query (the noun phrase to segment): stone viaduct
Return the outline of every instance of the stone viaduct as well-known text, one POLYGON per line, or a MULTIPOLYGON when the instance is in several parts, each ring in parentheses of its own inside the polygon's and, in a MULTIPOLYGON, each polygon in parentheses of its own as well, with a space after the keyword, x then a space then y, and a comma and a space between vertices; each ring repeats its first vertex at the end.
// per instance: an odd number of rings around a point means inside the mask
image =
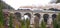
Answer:
MULTIPOLYGON (((44 20, 46 20, 44 21, 48 23, 46 24, 51 24, 52 22, 52 20, 54 20, 58 14, 59 13, 60 13, 59 11, 55 11, 47 10, 42 9, 44 10, 36 9, 33 10, 29 9, 20 9, 16 10, 8 10, 8 12, 13 13, 13 14, 18 13, 17 16, 19 13, 22 20, 24 17, 24 15, 28 15, 30 19, 30 24, 32 28, 33 26, 35 17, 37 16, 39 20, 39 24, 41 24, 41 21, 44 20)), ((5 10, 4 9, 4 11, 5 11, 5 10)))

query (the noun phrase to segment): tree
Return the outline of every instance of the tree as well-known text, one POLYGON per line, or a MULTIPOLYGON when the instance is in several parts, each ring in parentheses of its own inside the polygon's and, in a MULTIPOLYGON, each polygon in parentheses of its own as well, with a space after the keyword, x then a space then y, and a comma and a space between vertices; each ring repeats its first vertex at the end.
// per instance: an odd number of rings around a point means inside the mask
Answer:
POLYGON ((46 22, 45 24, 44 19, 41 24, 41 28, 46 28, 46 22))
POLYGON ((58 16, 57 15, 57 20, 58 28, 60 28, 60 12, 58 16))
POLYGON ((53 19, 53 28, 58 28, 57 22, 56 18, 54 21, 53 19))
POLYGON ((3 28, 4 26, 4 20, 2 8, 3 8, 3 3, 2 5, 1 0, 0 1, 0 28, 3 28))
POLYGON ((27 28, 29 28, 30 24, 30 19, 27 18, 26 20, 26 24, 27 28))
POLYGON ((21 26, 22 28, 26 28, 25 25, 25 20, 23 20, 25 19, 21 20, 21 26))
MULTIPOLYGON (((7 8, 8 5, 4 2, 1 0, 0 1, 0 28, 4 28, 4 18, 3 13, 3 9, 7 8), (6 6, 5 7, 5 5, 6 5, 6 6)), ((9 24, 11 25, 11 23, 9 24)), ((10 20, 10 22, 11 22, 11 21, 10 20)), ((11 27, 12 27, 13 26, 11 26, 11 27)))
POLYGON ((9 28, 13 28, 12 23, 12 18, 13 20, 12 15, 11 13, 10 15, 10 19, 9 24, 9 28))
POLYGON ((60 12, 57 17, 53 22, 53 27, 56 28, 60 28, 60 12))

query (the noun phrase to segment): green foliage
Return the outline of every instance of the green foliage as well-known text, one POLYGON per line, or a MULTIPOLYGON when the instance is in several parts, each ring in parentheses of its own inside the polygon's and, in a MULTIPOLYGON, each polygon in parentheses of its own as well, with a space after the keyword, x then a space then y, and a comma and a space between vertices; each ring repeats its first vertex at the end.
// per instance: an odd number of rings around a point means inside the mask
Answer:
POLYGON ((29 18, 28 20, 27 18, 26 21, 27 28, 29 28, 30 22, 29 18))
POLYGON ((0 28, 3 28, 4 26, 4 20, 2 8, 3 8, 2 3, 0 3, 0 28))
POLYGON ((10 14, 10 19, 9 24, 9 28, 13 28, 12 24, 13 22, 12 21, 13 17, 12 19, 12 14, 10 14))
POLYGON ((56 18, 53 22, 53 26, 54 28, 58 28, 57 22, 56 18))
POLYGON ((57 17, 58 20, 56 21, 60 22, 60 12, 59 15, 57 17))
POLYGON ((53 22, 53 24, 54 28, 60 28, 60 12, 57 17, 53 22))
POLYGON ((21 20, 21 25, 24 25, 24 20, 21 20))
POLYGON ((0 28, 4 28, 4 18, 2 9, 6 7, 4 7, 4 2, 1 0, 0 1, 0 28))
POLYGON ((60 12, 59 15, 57 17, 57 22, 58 28, 60 28, 60 12))
POLYGON ((21 26, 22 28, 26 28, 25 25, 25 20, 23 20, 25 19, 21 20, 21 26))
POLYGON ((41 24, 41 28, 46 28, 46 22, 45 24, 44 19, 41 24))
POLYGON ((21 21, 22 26, 21 24, 22 28, 29 28, 30 22, 30 20, 28 19, 24 20, 26 19, 22 20, 21 21))

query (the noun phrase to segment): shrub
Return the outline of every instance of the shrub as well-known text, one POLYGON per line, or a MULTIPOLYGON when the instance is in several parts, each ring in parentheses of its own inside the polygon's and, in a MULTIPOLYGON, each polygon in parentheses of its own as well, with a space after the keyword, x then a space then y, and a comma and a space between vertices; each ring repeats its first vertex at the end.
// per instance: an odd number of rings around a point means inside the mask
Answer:
POLYGON ((41 28, 46 28, 46 22, 45 24, 44 19, 41 24, 41 28))

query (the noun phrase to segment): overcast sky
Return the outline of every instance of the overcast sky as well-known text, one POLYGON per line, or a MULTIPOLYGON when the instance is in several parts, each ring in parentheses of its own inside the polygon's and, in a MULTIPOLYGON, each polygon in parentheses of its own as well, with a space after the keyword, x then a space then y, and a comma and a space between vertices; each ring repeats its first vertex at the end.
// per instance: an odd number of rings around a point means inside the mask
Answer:
POLYGON ((37 6, 49 4, 48 3, 52 1, 50 0, 2 0, 4 1, 11 6, 16 9, 17 9, 21 6, 25 6, 30 5, 30 6, 33 5, 37 6))

